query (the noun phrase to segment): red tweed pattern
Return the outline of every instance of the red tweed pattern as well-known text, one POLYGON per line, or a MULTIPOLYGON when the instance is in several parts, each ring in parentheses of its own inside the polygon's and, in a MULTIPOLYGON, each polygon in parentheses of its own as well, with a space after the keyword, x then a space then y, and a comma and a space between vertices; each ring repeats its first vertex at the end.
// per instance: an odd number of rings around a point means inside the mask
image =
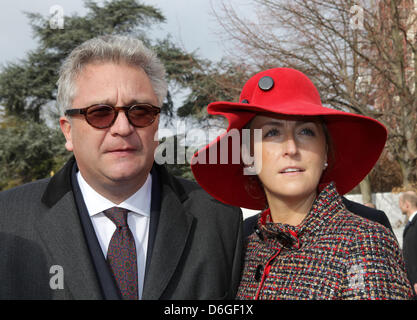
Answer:
POLYGON ((300 225, 296 227, 272 222, 269 210, 264 211, 258 221, 256 232, 250 235, 248 241, 243 274, 237 296, 237 299, 411 299, 412 292, 405 272, 403 258, 397 242, 391 231, 380 225, 362 218, 347 211, 332 182, 318 196, 308 215, 300 225))
POLYGON ((123 299, 130 300, 138 300, 138 286, 137 259, 135 241, 127 222, 127 216, 129 211, 122 208, 114 207, 104 211, 104 214, 115 224, 117 228, 113 235, 108 248, 107 257, 107 261, 111 268, 114 277, 122 295, 123 299))

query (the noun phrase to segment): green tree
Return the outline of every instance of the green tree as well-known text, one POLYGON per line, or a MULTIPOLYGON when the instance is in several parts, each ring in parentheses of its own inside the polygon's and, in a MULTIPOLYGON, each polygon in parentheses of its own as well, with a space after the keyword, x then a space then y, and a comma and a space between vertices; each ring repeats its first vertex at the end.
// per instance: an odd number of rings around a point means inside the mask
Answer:
POLYGON ((215 64, 208 61, 199 64, 199 69, 193 72, 188 82, 191 92, 186 98, 182 106, 178 108, 177 114, 181 117, 185 117, 191 115, 201 120, 208 118, 206 108, 209 103, 216 101, 238 101, 239 96, 243 85, 250 76, 250 69, 245 65, 235 63, 229 60, 223 60, 215 64))
MULTIPOLYGON (((32 13, 26 13, 30 21, 34 36, 38 41, 38 47, 27 54, 25 58, 18 62, 6 64, 0 74, 0 105, 4 105, 7 115, 16 115, 21 118, 33 120, 38 123, 43 121, 42 113, 46 107, 56 100, 56 84, 59 68, 63 60, 74 47, 89 39, 100 35, 111 34, 130 34, 140 39, 147 45, 154 48, 160 55, 167 68, 169 80, 178 82, 183 87, 184 80, 198 62, 194 55, 186 52, 174 44, 168 36, 165 40, 153 41, 148 37, 150 28, 156 24, 164 22, 165 18, 159 9, 146 5, 134 0, 116 0, 114 1, 104 1, 100 7, 95 1, 84 1, 87 12, 85 16, 79 16, 75 14, 65 17, 64 29, 52 29, 49 24, 50 17, 32 13)), ((164 112, 171 117, 173 113, 172 95, 169 94, 166 100, 164 112)))
POLYGON ((65 140, 59 129, 50 128, 44 124, 31 121, 27 121, 13 116, 8 116, 0 125, 0 144, 2 147, 0 150, 0 190, 6 189, 49 176, 56 172, 69 157, 69 153, 65 151, 64 144, 65 140))
MULTIPOLYGON (((206 111, 207 106, 211 101, 222 100, 237 101, 241 87, 250 74, 246 66, 225 60, 215 64, 208 60, 199 58, 195 52, 189 53, 173 42, 170 36, 160 39, 149 39, 150 27, 164 22, 165 18, 160 10, 152 6, 145 5, 136 0, 124 0, 104 1, 99 5, 94 1, 88 0, 84 2, 86 9, 85 17, 74 14, 65 17, 64 29, 51 29, 50 24, 50 17, 32 13, 26 13, 38 44, 35 49, 27 53, 26 57, 16 62, 6 63, 0 71, 0 105, 4 106, 5 115, 0 132, 0 139, 2 147, 0 154, 3 175, 0 184, 1 189, 49 176, 50 172, 60 167, 69 155, 64 148, 64 141, 59 129, 46 126, 46 115, 52 114, 56 121, 60 113, 55 104, 57 88, 58 71, 64 59, 74 47, 93 37, 108 34, 127 34, 139 38, 148 46, 154 49, 165 65, 169 82, 169 91, 162 110, 169 120, 178 117, 192 117, 200 125, 205 121, 211 120, 206 111), (188 94, 180 106, 174 106, 175 95, 186 90, 188 94), (37 148, 43 145, 54 152, 42 152, 37 148), (53 148, 46 138, 51 138, 57 145, 53 148)), ((188 163, 167 166, 174 173, 188 178, 192 178, 188 163)), ((224 126, 224 122, 219 123, 224 126)))
MULTIPOLYGON (((166 66, 170 87, 185 88, 192 74, 200 62, 193 53, 188 53, 173 43, 169 36, 161 40, 149 39, 149 31, 152 26, 165 22, 165 18, 160 10, 152 6, 145 5, 136 0, 124 0, 104 1, 100 5, 93 1, 88 0, 84 2, 87 11, 84 17, 74 14, 65 17, 64 29, 51 29, 50 24, 50 17, 32 13, 26 13, 38 44, 35 49, 27 53, 26 57, 16 62, 5 63, 0 72, 0 105, 5 108, 0 133, 1 149, 0 153, 1 173, 0 190, 48 176, 68 158, 69 154, 64 150, 64 138, 57 128, 50 128, 46 124, 46 115, 53 114, 53 119, 57 120, 60 111, 55 106, 58 72, 63 60, 74 47, 91 38, 107 34, 127 34, 137 37, 157 52, 166 66)), ((163 111, 169 118, 174 115, 173 93, 169 92, 163 107, 163 111)))

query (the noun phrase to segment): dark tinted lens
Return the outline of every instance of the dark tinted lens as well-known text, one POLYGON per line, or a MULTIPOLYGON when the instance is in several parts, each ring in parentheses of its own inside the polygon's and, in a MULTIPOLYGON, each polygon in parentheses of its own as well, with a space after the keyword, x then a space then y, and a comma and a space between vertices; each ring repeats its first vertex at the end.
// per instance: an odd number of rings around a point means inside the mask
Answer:
POLYGON ((109 106, 105 105, 97 105, 89 108, 87 112, 87 119, 90 124, 95 127, 100 128, 104 128, 109 126, 112 122, 114 118, 115 113, 113 108, 109 106))
POLYGON ((156 117, 157 113, 152 107, 145 105, 133 105, 129 110, 129 117, 132 124, 138 127, 144 127, 148 126, 153 123, 156 117))

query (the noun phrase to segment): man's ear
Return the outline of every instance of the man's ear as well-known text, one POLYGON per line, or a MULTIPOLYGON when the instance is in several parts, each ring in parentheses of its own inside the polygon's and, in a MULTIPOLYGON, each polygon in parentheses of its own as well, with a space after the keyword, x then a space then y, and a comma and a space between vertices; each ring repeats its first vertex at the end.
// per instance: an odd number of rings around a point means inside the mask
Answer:
POLYGON ((59 120, 61 129, 65 137, 66 141, 65 146, 68 151, 72 152, 73 150, 72 138, 71 131, 71 122, 66 117, 62 116, 59 120))

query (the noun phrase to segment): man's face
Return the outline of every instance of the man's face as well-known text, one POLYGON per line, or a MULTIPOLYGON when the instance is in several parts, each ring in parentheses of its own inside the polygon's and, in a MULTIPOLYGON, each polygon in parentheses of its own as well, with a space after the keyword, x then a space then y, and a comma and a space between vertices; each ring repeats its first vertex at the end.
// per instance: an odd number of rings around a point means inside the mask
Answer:
MULTIPOLYGON (((123 112, 119 112, 115 123, 109 128, 97 129, 89 125, 83 115, 72 116, 71 121, 65 117, 60 118, 61 128, 66 138, 66 148, 74 153, 80 171, 86 181, 99 192, 103 190, 116 190, 130 189, 134 192, 142 186, 151 170, 154 159, 154 152, 158 144, 155 140, 155 134, 158 128, 159 116, 150 126, 143 128, 137 128, 131 125, 123 112)), ((72 108, 82 108, 101 103, 117 106, 124 106, 136 103, 146 103, 157 105, 158 101, 148 77, 142 69, 124 64, 109 63, 93 63, 86 65, 76 80, 76 94, 73 101, 72 108)))
POLYGON ((401 211, 404 215, 407 215, 408 211, 408 203, 405 201, 400 197, 399 202, 399 207, 401 211))

